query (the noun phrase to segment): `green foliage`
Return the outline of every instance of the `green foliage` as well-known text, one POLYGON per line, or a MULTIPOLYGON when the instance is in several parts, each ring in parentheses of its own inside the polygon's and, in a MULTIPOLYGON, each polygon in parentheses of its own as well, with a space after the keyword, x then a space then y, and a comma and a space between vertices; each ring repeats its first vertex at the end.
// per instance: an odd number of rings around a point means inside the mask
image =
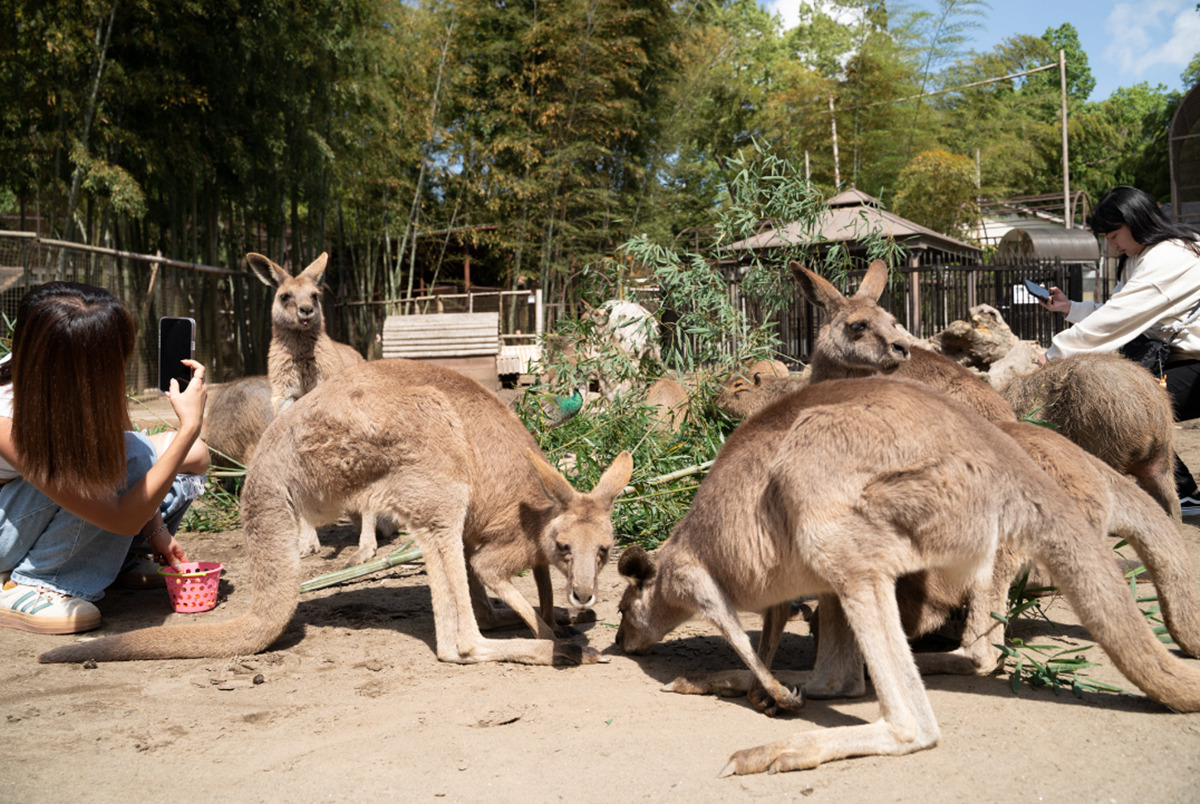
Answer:
MULTIPOLYGON (((418 0, 242 0, 30 2, 13 0, 0 7, 6 58, 0 66, 0 206, 29 216, 34 209, 53 234, 191 261, 236 267, 248 249, 299 262, 327 249, 335 262, 327 277, 337 295, 360 303, 329 319, 359 345, 373 338, 392 301, 422 284, 464 280, 469 260, 472 284, 541 287, 550 303, 569 311, 619 245, 636 237, 666 247, 721 215, 741 166, 730 155, 768 145, 775 156, 805 169, 816 195, 832 195, 848 183, 890 203, 914 154, 938 150, 978 159, 982 195, 994 197, 1052 191, 1061 187, 1058 71, 926 97, 920 94, 1028 69, 1067 53, 1072 183, 1096 197, 1114 182, 1132 182, 1162 196, 1166 173, 1165 122, 1176 97, 1149 86, 1127 88, 1096 104, 1086 101, 1094 80, 1072 24, 1015 37, 988 53, 965 52, 969 36, 986 18, 986 2, 942 0, 930 11, 874 0, 799 3, 799 25, 787 30, 755 0, 629 3, 618 0, 418 0)), ((1198 73, 1194 59, 1183 77, 1189 87, 1198 73)))
MULTIPOLYGON (((1023 573, 1009 589, 1008 610, 1004 615, 993 611, 991 617, 1005 624, 1006 644, 996 646, 1010 665, 1010 676, 1013 691, 1018 693, 1023 682, 1035 688, 1048 687, 1056 694, 1065 686, 1078 698, 1086 691, 1132 694, 1128 690, 1087 677, 1085 670, 1098 665, 1085 657, 1090 647, 1064 649, 1052 645, 1030 644, 1009 635, 1012 625, 1022 616, 1031 615, 1050 622, 1041 606, 1041 598, 1057 591, 1054 586, 1028 587, 1028 573, 1023 573)), ((1160 641, 1171 643, 1156 596, 1139 596, 1137 590, 1138 579, 1147 571, 1140 565, 1126 572, 1131 594, 1145 617, 1160 641)), ((1127 544, 1123 540, 1113 546, 1114 551, 1127 544)))
POLYGON ((931 229, 956 238, 963 238, 980 216, 975 200, 975 166, 970 158, 937 150, 919 153, 899 176, 894 205, 896 213, 931 229))
MULTIPOLYGON (((852 267, 844 250, 818 257, 814 235, 818 221, 826 209, 819 191, 788 161, 758 142, 727 159, 733 176, 704 255, 658 245, 646 237, 633 238, 618 248, 618 260, 606 260, 583 272, 593 302, 603 301, 601 293, 616 291, 619 298, 628 287, 631 272, 650 279, 658 290, 658 309, 663 332, 662 363, 655 359, 634 360, 617 348, 591 315, 562 322, 553 339, 548 341, 542 370, 553 379, 545 386, 533 387, 520 401, 516 410, 552 460, 567 459, 578 487, 591 487, 618 451, 629 449, 634 459, 633 493, 619 500, 614 517, 619 539, 654 547, 686 512, 701 478, 734 425, 713 407, 724 380, 748 361, 777 356, 781 343, 772 325, 752 325, 743 308, 731 302, 728 285, 731 279, 719 266, 733 254, 727 246, 756 232, 761 220, 794 222, 794 240, 768 257, 742 254, 736 275, 744 293, 769 317, 793 297, 783 263, 791 257, 812 264, 822 258, 827 277, 852 267), (689 417, 677 434, 657 427, 644 399, 647 387, 659 376, 677 377, 689 387, 689 417), (586 383, 590 377, 600 377, 607 388, 622 383, 633 389, 601 404, 594 399, 578 415, 555 428, 557 410, 552 399, 586 383), (549 348, 564 342, 567 348, 549 348)), ((863 228, 871 256, 895 259, 902 253, 893 241, 863 228)))

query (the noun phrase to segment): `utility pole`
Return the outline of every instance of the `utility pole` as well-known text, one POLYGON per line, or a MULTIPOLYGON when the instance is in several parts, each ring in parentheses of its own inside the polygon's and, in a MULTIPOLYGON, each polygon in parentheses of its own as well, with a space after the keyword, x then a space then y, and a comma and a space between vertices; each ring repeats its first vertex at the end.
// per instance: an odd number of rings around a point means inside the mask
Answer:
POLYGON ((835 187, 839 187, 841 183, 840 176, 836 121, 834 99, 832 93, 829 97, 829 108, 831 116, 832 147, 832 151, 834 166, 834 183, 835 187))
POLYGON ((1066 229, 1072 229, 1073 212, 1071 204, 1070 190, 1069 167, 1067 103, 1065 63, 1065 50, 1059 49, 1059 61, 1061 96, 1062 161, 1064 205, 1064 225, 1066 229))

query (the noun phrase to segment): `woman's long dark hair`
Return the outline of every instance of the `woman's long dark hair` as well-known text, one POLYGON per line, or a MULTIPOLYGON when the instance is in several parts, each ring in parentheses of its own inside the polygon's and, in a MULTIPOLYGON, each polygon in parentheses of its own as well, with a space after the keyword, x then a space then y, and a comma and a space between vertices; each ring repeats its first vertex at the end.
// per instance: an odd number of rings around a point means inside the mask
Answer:
MULTIPOLYGON (((1154 199, 1142 190, 1126 185, 1111 188, 1099 201, 1089 222, 1093 232, 1099 235, 1105 235, 1124 225, 1128 226, 1133 239, 1144 247, 1149 248, 1169 240, 1180 240, 1200 257, 1200 232, 1188 226, 1174 223, 1168 219, 1154 199)), ((1118 277, 1122 276, 1127 256, 1121 255, 1118 264, 1118 277)))
POLYGON ((100 497, 115 492, 125 480, 124 431, 131 427, 126 400, 125 366, 135 346, 134 322, 128 310, 108 291, 80 283, 52 282, 33 288, 21 299, 12 338, 12 355, 7 370, 13 386, 13 439, 23 476, 36 484, 52 481, 60 485, 69 484, 90 497, 100 497))

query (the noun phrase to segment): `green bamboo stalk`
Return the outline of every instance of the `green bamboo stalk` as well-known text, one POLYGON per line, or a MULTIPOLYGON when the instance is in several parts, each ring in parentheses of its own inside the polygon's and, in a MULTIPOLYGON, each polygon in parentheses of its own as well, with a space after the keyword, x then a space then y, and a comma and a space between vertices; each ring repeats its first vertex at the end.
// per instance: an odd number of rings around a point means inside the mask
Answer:
POLYGON ((391 568, 399 564, 413 562, 422 557, 421 549, 413 547, 415 540, 410 539, 404 546, 383 558, 323 575, 302 583, 300 589, 301 593, 309 592, 378 572, 391 568))

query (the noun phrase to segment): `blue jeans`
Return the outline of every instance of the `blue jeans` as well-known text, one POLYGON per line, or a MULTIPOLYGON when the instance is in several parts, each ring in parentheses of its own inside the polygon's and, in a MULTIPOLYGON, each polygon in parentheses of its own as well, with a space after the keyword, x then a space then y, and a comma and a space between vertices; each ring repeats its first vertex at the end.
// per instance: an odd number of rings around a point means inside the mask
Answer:
MULTIPOLYGON (((17 582, 46 588, 89 601, 99 600, 121 570, 134 537, 114 534, 77 517, 59 506, 25 480, 18 478, 0 486, 0 572, 12 571, 12 579, 17 582)), ((124 491, 143 477, 158 458, 152 441, 140 433, 128 431, 125 435, 127 470, 124 491)), ((178 475, 159 508, 171 532, 175 532, 192 499, 198 496, 196 476, 178 475)))

